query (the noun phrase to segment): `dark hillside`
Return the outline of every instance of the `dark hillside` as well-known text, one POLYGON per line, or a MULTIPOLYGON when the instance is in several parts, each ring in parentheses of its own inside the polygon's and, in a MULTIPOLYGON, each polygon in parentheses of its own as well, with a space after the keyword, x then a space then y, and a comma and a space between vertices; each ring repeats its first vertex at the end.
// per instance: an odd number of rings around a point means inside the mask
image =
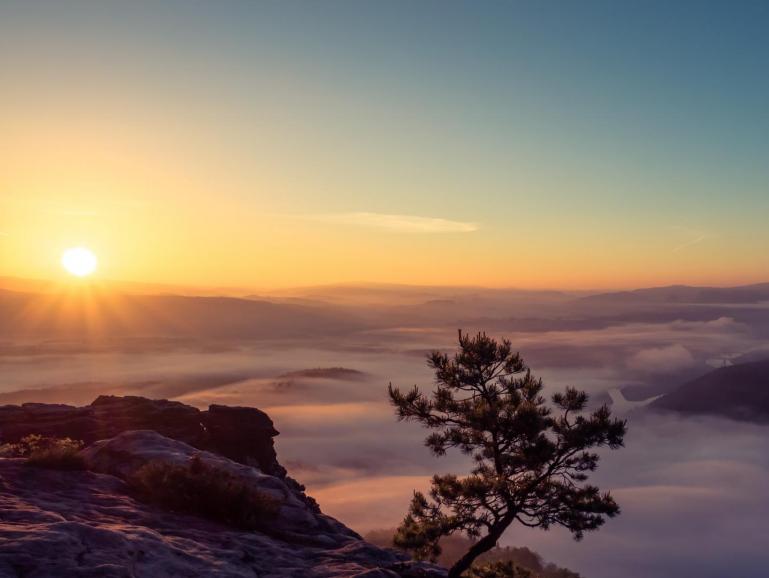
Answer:
POLYGON ((670 393, 649 404, 652 409, 668 410, 682 413, 718 415, 744 421, 769 422, 769 360, 764 360, 719 368, 703 376, 686 383, 670 393))

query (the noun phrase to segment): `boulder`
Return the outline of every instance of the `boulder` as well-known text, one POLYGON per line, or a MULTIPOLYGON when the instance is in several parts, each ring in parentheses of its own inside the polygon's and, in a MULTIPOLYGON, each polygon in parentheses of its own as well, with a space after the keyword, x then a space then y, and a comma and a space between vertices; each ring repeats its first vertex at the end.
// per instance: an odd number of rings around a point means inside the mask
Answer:
POLYGON ((183 442, 165 437, 152 430, 126 431, 113 438, 96 442, 80 452, 84 459, 88 470, 112 475, 129 482, 136 472, 143 466, 151 462, 163 462, 168 464, 185 466, 189 464, 194 456, 212 468, 238 478, 256 490, 275 498, 280 504, 279 512, 274 521, 270 521, 270 533, 305 543, 318 543, 322 545, 339 544, 352 538, 359 539, 357 534, 332 518, 325 516, 307 503, 303 494, 283 478, 263 473, 260 469, 240 463, 210 452, 199 450, 183 442))

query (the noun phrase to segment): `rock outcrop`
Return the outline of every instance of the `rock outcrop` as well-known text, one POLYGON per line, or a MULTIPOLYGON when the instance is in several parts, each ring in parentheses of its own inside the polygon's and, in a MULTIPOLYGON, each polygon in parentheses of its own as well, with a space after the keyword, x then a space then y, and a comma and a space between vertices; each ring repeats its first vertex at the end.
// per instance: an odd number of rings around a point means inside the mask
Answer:
POLYGON ((339 546, 351 538, 360 539, 358 535, 334 519, 324 515, 308 504, 301 492, 283 478, 267 474, 255 467, 245 465, 213 453, 199 450, 185 443, 165 437, 151 430, 127 431, 113 438, 96 442, 81 452, 89 471, 113 475, 128 482, 140 468, 151 461, 183 466, 188 465, 194 456, 214 469, 243 481, 249 486, 276 499, 280 505, 279 513, 270 524, 269 534, 304 544, 324 546, 339 546))
POLYGON ((272 437, 279 435, 268 415, 255 408, 211 405, 206 412, 176 401, 146 399, 141 397, 100 396, 90 405, 82 407, 54 404, 29 403, 21 405, 0 406, 0 443, 16 442, 28 434, 39 434, 56 437, 69 437, 90 444, 98 440, 110 438, 129 430, 153 430, 167 437, 184 442, 196 448, 211 451, 241 463, 258 466, 264 472, 285 478, 286 470, 278 463, 272 437))
POLYGON ((229 577, 296 578, 446 578, 445 569, 409 560, 403 554, 370 544, 340 522, 324 514, 277 461, 271 438, 278 434, 267 415, 256 409, 213 406, 204 412, 177 402, 148 400, 134 397, 100 397, 88 407, 36 404, 0 407, 0 442, 14 442, 31 433, 78 439, 90 444, 80 452, 85 471, 62 471, 29 466, 20 458, 0 458, 0 578, 178 578, 229 577), (173 466, 193 463, 193 456, 224 476, 232 477, 278 502, 277 510, 259 531, 243 531, 198 516, 176 513, 144 501, 131 485, 134 474, 148 462, 163 462, 173 466))
POLYGON ((0 458, 0 577, 68 578, 72 577, 127 578, 279 577, 294 578, 446 578, 445 569, 407 560, 403 554, 371 545, 338 521, 319 512, 307 504, 300 492, 284 479, 150 431, 128 431, 110 439, 96 442, 81 452, 87 471, 63 471, 27 466, 21 458, 0 458), (275 499, 281 506, 260 531, 242 531, 193 515, 181 515, 141 501, 129 482, 133 474, 147 462, 164 462, 177 465, 189 463, 193 456, 275 499))

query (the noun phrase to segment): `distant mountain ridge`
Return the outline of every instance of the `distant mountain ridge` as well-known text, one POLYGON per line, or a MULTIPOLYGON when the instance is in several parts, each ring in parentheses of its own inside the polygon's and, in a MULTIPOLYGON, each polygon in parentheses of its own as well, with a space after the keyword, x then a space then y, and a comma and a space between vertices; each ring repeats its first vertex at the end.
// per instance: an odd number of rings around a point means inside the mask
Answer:
POLYGON ((673 411, 686 414, 695 414, 716 415, 731 418, 736 420, 769 423, 769 358, 764 360, 722 367, 686 383, 678 388, 654 401, 648 406, 652 409, 673 411))
POLYGON ((365 328, 365 324, 353 315, 332 309, 228 297, 199 297, 172 295, 147 295, 114 293, 106 291, 74 291, 58 294, 34 293, 0 290, 0 338, 35 338, 43 335, 46 339, 71 338, 92 338, 96 336, 143 336, 206 339, 253 339, 299 337, 344 333, 365 328))
POLYGON ((584 297, 581 301, 601 301, 619 303, 688 303, 711 304, 726 303, 737 304, 758 303, 769 300, 769 283, 760 283, 748 285, 729 287, 719 287, 675 285, 616 292, 601 293, 584 297))

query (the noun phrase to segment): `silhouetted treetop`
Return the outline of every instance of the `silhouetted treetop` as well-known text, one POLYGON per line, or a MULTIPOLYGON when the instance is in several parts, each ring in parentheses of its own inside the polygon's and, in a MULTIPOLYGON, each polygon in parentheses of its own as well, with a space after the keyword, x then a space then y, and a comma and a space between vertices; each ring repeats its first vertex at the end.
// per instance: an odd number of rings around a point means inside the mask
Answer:
POLYGON ((493 547, 504 532, 514 522, 545 529, 553 525, 565 526, 577 539, 619 513, 619 507, 609 493, 601 493, 597 487, 585 483, 590 472, 596 469, 600 457, 592 450, 602 447, 621 448, 626 430, 625 422, 612 417, 606 405, 586 415, 587 393, 571 388, 553 395, 549 405, 543 394, 542 380, 534 376, 508 340, 497 341, 482 333, 470 337, 459 332, 459 349, 452 356, 437 351, 428 356, 428 362, 435 372, 435 387, 428 395, 415 386, 404 393, 390 384, 388 393, 400 419, 417 421, 434 431, 425 439, 426 445, 439 457, 454 447, 473 458, 474 466, 469 476, 461 477, 451 474, 434 476, 429 496, 415 492, 409 511, 395 537, 395 543, 422 558, 434 558, 440 553, 439 538, 460 531, 478 540, 450 571, 451 578, 461 576, 477 556, 493 547))

